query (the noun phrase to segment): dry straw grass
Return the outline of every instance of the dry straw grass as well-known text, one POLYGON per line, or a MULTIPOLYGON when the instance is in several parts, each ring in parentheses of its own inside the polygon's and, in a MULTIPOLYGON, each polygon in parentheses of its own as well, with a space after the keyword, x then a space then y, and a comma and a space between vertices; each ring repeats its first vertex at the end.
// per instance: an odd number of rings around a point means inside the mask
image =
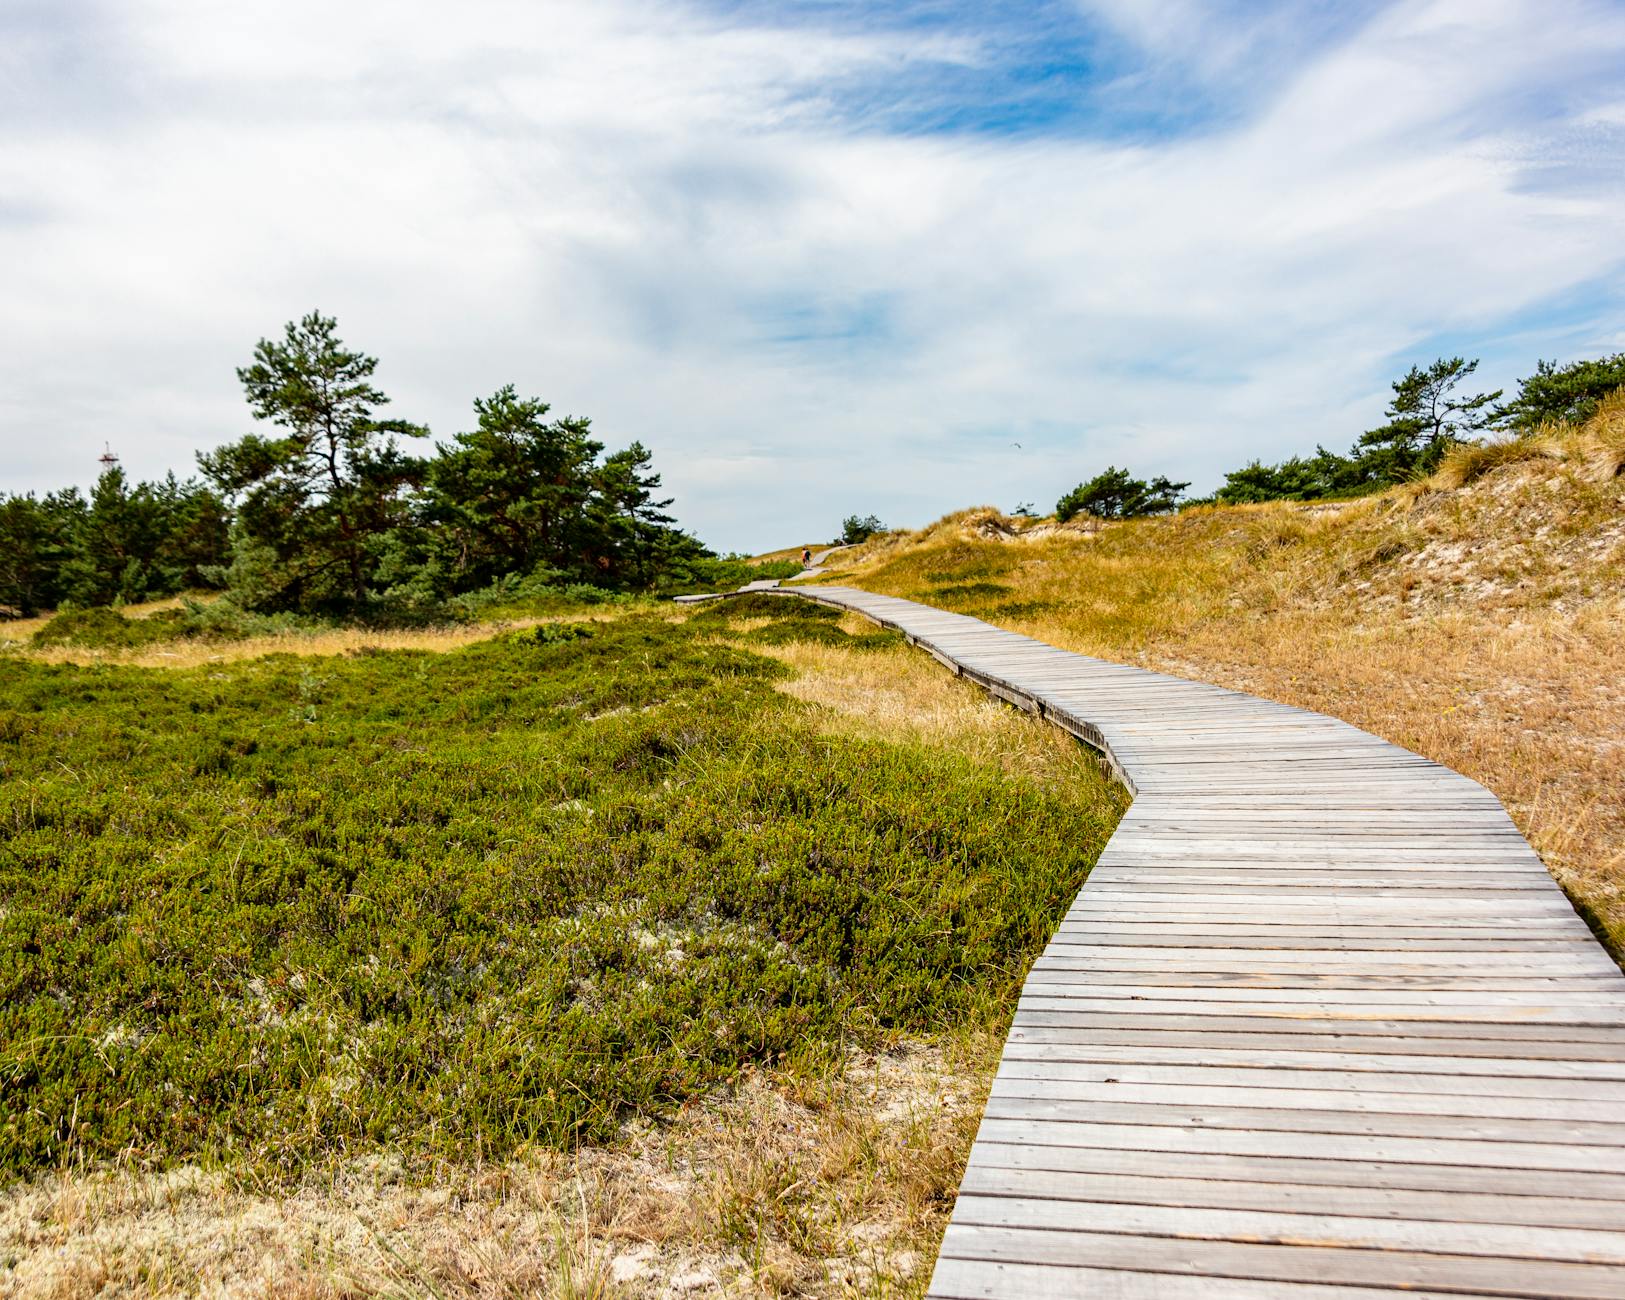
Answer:
POLYGON ((1506 466, 1534 460, 1562 460, 1562 444, 1551 436, 1527 436, 1492 440, 1481 444, 1469 443, 1459 444, 1448 451, 1430 482, 1435 490, 1447 491, 1461 488, 1485 474, 1506 466))
POLYGON ((1605 401, 1598 413, 1588 425, 1583 447, 1593 474, 1600 479, 1615 478, 1625 473, 1625 390, 1621 390, 1605 401))
POLYGON ((1095 774, 1095 760, 1077 743, 1053 727, 997 701, 978 688, 944 673, 934 661, 907 647, 878 651, 857 651, 821 644, 798 643, 758 649, 795 669, 797 676, 779 684, 779 690, 819 707, 820 725, 832 733, 902 741, 952 752, 1046 785, 1095 774))
POLYGON ((332 1300, 375 1295, 471 1300, 476 1297, 909 1296, 922 1293, 981 1109, 998 1044, 982 1035, 857 1059, 836 1076, 751 1075, 726 1097, 689 1110, 668 1126, 630 1131, 621 1146, 444 1170, 431 1187, 405 1184, 387 1158, 357 1165, 333 1181, 274 1197, 237 1184, 225 1173, 186 1168, 156 1175, 119 1172, 50 1174, 0 1194, 0 1250, 9 1262, 3 1294, 43 1298, 225 1296, 332 1300))
MULTIPOLYGON (((39 647, 14 643, 8 651, 44 663, 111 664, 141 667, 188 668, 280 654, 323 656, 361 653, 370 650, 412 650, 444 652, 491 638, 499 632, 551 622, 610 621, 623 615, 613 608, 589 608, 556 617, 523 617, 498 621, 404 629, 333 628, 290 632, 225 641, 185 638, 128 648, 90 648, 69 643, 39 647)), ((22 643, 25 624, 5 624, 6 635, 22 643)), ((674 622, 687 616, 678 606, 664 615, 674 622)), ((150 608, 131 606, 126 612, 134 616, 150 608)))
POLYGON ((1625 956, 1625 614, 1625 398, 1616 395, 1584 429, 1548 430, 1532 439, 1459 453, 1432 481, 1349 504, 1192 509, 1174 517, 1087 529, 1040 529, 986 509, 961 512, 917 533, 884 538, 847 557, 829 578, 970 612, 1069 649, 1216 682, 1342 718, 1464 772, 1495 791, 1578 906, 1604 931, 1617 956, 1625 956))

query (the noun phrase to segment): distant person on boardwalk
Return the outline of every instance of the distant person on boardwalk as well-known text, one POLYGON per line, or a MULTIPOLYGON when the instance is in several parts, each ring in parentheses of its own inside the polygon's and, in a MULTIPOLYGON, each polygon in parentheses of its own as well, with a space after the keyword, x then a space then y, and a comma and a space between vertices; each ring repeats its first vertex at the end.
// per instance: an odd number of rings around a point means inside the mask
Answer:
POLYGON ((801 556, 801 561, 804 568, 811 566, 812 555, 810 548, 804 547, 801 556))

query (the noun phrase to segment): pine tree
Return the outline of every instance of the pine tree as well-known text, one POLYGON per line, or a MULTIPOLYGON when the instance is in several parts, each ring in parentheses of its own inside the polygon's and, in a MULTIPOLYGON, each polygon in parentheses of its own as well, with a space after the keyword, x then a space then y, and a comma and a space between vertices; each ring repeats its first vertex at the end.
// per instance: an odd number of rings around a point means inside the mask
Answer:
POLYGON ((696 540, 671 527, 675 519, 666 512, 673 499, 657 498, 662 476, 652 472, 652 453, 637 440, 626 449, 609 455, 594 474, 594 490, 588 513, 585 557, 592 569, 615 585, 640 587, 652 584, 664 567, 708 553, 696 540))
POLYGON ((74 554, 74 542, 87 507, 79 490, 71 488, 38 499, 31 494, 0 497, 0 615, 27 618, 57 606, 64 597, 63 571, 74 554))
POLYGON ((1133 478, 1127 470, 1111 466, 1087 482, 1079 485, 1059 500, 1056 509, 1057 520, 1065 522, 1083 512, 1101 519, 1124 518, 1163 513, 1175 508, 1190 483, 1173 481, 1159 475, 1148 482, 1133 478))
POLYGON ((435 559, 453 590, 466 590, 507 574, 527 574, 544 567, 564 572, 575 570, 588 502, 594 489, 594 464, 603 445, 590 437, 590 421, 574 418, 546 420, 550 407, 538 399, 520 399, 511 384, 476 402, 477 429, 455 435, 452 445, 442 444, 428 474, 426 511, 435 559))
POLYGON ((1593 414, 1604 397, 1625 386, 1625 351, 1607 357, 1560 366, 1554 361, 1537 361, 1536 373, 1520 381, 1519 394, 1495 412, 1496 427, 1520 433, 1533 431, 1548 422, 1582 424, 1593 414))
POLYGON ((1352 454, 1366 476, 1377 483, 1396 483, 1434 470, 1452 442, 1468 440, 1489 426, 1494 414, 1494 404, 1503 390, 1471 396, 1455 395, 1457 386, 1476 371, 1479 362, 1455 358, 1437 360, 1425 370, 1415 366, 1392 385, 1394 396, 1387 410, 1388 422, 1361 435, 1352 454))
POLYGON ((232 561, 227 577, 235 595, 251 608, 360 613, 369 603, 371 582, 389 531, 407 518, 404 491, 423 476, 422 463, 401 452, 395 435, 424 436, 425 430, 402 421, 378 419, 375 413, 389 398, 370 382, 378 360, 348 348, 338 339, 336 321, 315 312, 286 327, 282 341, 260 340, 252 364, 237 371, 254 416, 283 430, 279 437, 249 436, 198 458, 206 475, 236 506, 232 561))

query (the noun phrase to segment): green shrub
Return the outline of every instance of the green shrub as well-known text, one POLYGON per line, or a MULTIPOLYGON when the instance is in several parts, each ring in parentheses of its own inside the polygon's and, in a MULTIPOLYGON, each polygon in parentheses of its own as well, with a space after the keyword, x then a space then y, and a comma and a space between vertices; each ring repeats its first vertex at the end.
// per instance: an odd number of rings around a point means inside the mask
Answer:
POLYGON ((1189 483, 1172 481, 1161 475, 1149 481, 1135 479, 1125 470, 1112 466, 1063 495, 1057 503, 1055 514, 1058 521, 1064 523, 1084 513, 1102 519, 1128 518, 1168 512, 1175 509, 1189 483))
POLYGON ((69 610, 56 615, 33 635, 33 643, 42 646, 69 644, 93 649, 128 649, 176 639, 198 639, 224 642, 317 629, 321 621, 290 614, 264 615, 247 612, 226 599, 203 603, 187 600, 179 608, 167 609, 133 620, 116 609, 104 607, 69 610))
POLYGON ((656 589, 663 595, 674 595, 735 590, 752 581, 789 578, 801 573, 802 567, 798 560, 784 560, 756 562, 740 555, 715 559, 700 559, 692 561, 680 571, 663 580, 656 589))
POLYGON ((186 613, 179 609, 163 611, 143 619, 129 619, 114 608, 94 607, 66 611, 56 614, 32 636, 33 643, 40 646, 72 644, 89 648, 130 648, 176 637, 186 613))
POLYGON ((876 515, 859 516, 855 514, 844 518, 838 542, 845 545, 856 545, 888 530, 876 515))
POLYGON ((518 645, 551 645, 589 638, 593 633, 593 625, 584 623, 557 623, 539 625, 510 634, 509 639, 518 645))
MULTIPOLYGON (((745 1064, 1008 1015, 1024 971, 1064 912, 1115 820, 1118 802, 1102 783, 1054 791, 935 751, 821 735, 805 707, 773 689, 780 665, 720 640, 722 614, 677 625, 633 615, 580 634, 560 624, 442 654, 394 651, 323 660, 284 655, 175 671, 12 662, 0 683, 0 1167, 15 1175, 70 1159, 231 1160, 273 1178, 386 1145, 416 1163, 609 1137, 630 1112, 658 1113, 724 1081, 745 1064)), ((799 604, 790 618, 840 634, 824 610, 799 604)))
POLYGON ((458 620, 557 615, 574 609, 604 606, 632 607, 647 602, 647 598, 584 583, 564 581, 556 571, 544 570, 524 577, 510 576, 499 579, 481 590, 453 598, 445 605, 458 620))

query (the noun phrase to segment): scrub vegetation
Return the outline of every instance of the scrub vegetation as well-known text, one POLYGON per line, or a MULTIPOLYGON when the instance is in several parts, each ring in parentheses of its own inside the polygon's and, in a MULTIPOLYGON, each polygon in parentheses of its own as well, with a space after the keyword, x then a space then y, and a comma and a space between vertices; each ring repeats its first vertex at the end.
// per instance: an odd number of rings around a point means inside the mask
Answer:
POLYGON ((848 583, 969 613, 1070 649, 1215 682, 1338 716, 1472 776, 1497 793, 1579 908, 1620 957, 1625 953, 1625 702, 1625 463, 1625 395, 1615 394, 1580 425, 1547 424, 1519 437, 1450 449, 1432 477, 1357 501, 1191 508, 1163 517, 1077 524, 1002 515, 991 508, 961 512, 918 532, 890 534, 841 555, 821 581, 848 583))
POLYGON ((0 1259, 20 1290, 85 1295, 105 1284, 156 1295, 217 1268, 220 1284, 269 1294, 656 1293, 697 1270, 738 1294, 921 1287, 1018 985, 1113 828, 1123 800, 1082 750, 939 672, 910 683, 932 721, 910 733, 865 718, 864 692, 896 690, 899 640, 806 603, 763 595, 679 614, 631 603, 581 609, 439 651, 355 645, 342 655, 280 654, 153 669, 116 661, 183 641, 104 651, 49 646, 15 649, 0 660, 0 1161, 13 1183, 0 1205, 0 1259))

